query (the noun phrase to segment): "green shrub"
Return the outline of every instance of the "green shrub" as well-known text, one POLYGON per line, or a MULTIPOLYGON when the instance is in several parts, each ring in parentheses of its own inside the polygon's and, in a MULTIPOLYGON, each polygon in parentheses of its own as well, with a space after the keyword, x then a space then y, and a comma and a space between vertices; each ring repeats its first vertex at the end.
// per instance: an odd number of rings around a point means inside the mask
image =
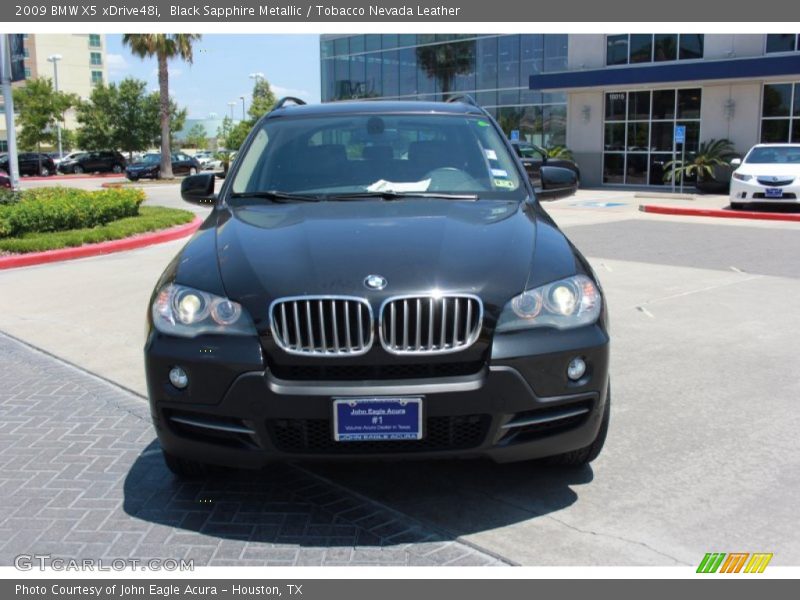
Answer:
POLYGON ((38 188, 22 192, 18 202, 0 205, 0 237, 16 237, 26 233, 60 231, 95 227, 126 217, 135 216, 138 212, 139 206, 145 198, 144 191, 135 189, 109 189, 98 191, 88 191, 71 188, 54 187, 56 188, 38 188))
POLYGON ((18 202, 21 196, 20 192, 11 190, 10 189, 2 188, 0 191, 0 206, 8 204, 12 204, 18 202))
POLYGON ((87 244, 119 239, 151 231, 155 231, 190 222, 195 218, 195 214, 189 211, 160 207, 142 207, 138 215, 125 218, 97 227, 57 232, 30 233, 14 238, 0 239, 0 252, 25 253, 80 246, 87 244))

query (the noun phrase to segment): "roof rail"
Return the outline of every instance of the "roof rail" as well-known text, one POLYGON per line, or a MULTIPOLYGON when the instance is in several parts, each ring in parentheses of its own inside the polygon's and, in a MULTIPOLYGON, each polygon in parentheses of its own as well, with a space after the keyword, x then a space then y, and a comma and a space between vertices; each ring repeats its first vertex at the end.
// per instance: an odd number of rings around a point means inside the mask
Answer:
POLYGON ((288 102, 292 102, 296 105, 306 105, 305 101, 296 97, 291 96, 283 97, 277 101, 272 110, 276 110, 281 108, 288 102))
POLYGON ((467 104, 473 106, 477 108, 481 108, 474 98, 467 94, 457 94, 449 97, 446 101, 448 103, 453 103, 457 102, 467 104))

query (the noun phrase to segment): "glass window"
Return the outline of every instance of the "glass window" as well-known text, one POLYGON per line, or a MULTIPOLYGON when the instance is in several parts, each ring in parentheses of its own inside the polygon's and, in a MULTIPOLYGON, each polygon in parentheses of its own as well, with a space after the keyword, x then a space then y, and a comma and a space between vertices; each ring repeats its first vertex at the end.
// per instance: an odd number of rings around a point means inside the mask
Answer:
POLYGON ((103 75, 102 71, 92 71, 91 74, 91 83, 94 85, 99 85, 103 83, 103 75))
POLYGON ((652 62, 653 46, 653 38, 652 34, 631 34, 630 39, 630 63, 652 62))
POLYGON ((520 73, 519 69, 520 51, 520 40, 518 35, 507 35, 499 38, 498 43, 499 68, 498 77, 498 87, 503 88, 520 87, 520 73))
POLYGON ((627 94, 624 92, 611 92, 606 94, 606 103, 605 112, 606 120, 625 120, 626 116, 626 102, 627 94))
POLYGON ((477 85, 478 89, 495 89, 499 86, 497 85, 498 65, 498 38, 495 36, 477 39, 477 85))
POLYGON ((101 38, 99 34, 89 34, 89 46, 92 47, 100 47, 101 45, 101 38))
POLYGON ((30 51, 28 47, 24 47, 23 50, 24 59, 25 58, 29 58, 30 56, 30 51))
POLYGON ((789 137, 791 121, 788 119, 766 119, 762 121, 761 143, 784 143, 788 141, 789 137))
POLYGON ((366 86, 366 97, 373 98, 382 96, 382 68, 379 56, 373 55, 366 55, 366 62, 365 82, 366 86))
POLYGON ((382 49, 390 49, 398 47, 398 34, 382 34, 382 49))
POLYGON ((699 59, 703 57, 704 47, 704 34, 680 34, 679 41, 679 60, 692 59, 699 59))
POLYGON ((334 67, 335 71, 335 99, 345 99, 353 97, 350 83, 350 74, 349 59, 345 56, 340 56, 335 59, 335 63, 334 67))
POLYGON ((544 37, 544 72, 550 72, 563 71, 567 69, 568 40, 568 36, 564 34, 546 34, 544 37))
POLYGON ((498 91, 498 105, 520 105, 520 89, 512 89, 510 90, 502 90, 498 91))
POLYGON ((771 117, 788 116, 791 104, 792 88, 792 84, 766 84, 764 88, 762 114, 763 117, 771 117))
POLYGON ((684 89, 678 90, 678 119, 700 119, 701 91, 700 87, 695 89, 684 89))
POLYGON ((786 52, 790 52, 797 49, 797 34, 767 34, 766 53, 786 52))
POLYGON ((793 120, 791 137, 790 140, 791 143, 800 143, 800 119, 793 120))
POLYGON ((356 35, 354 36, 350 36, 349 42, 350 46, 349 50, 350 54, 362 53, 365 49, 365 35, 356 35))
POLYGON ((653 122, 652 124, 651 149, 657 151, 671 151, 673 148, 674 122, 670 121, 671 122, 653 122))
POLYGON ((625 135, 626 127, 625 123, 607 123, 605 126, 605 133, 604 150, 615 150, 621 151, 625 149, 625 135))
POLYGON ((90 55, 90 64, 93 65, 102 65, 102 54, 98 52, 91 52, 90 55))
POLYGON ((334 51, 336 56, 340 56, 349 54, 349 38, 345 37, 341 37, 334 40, 334 51))
POLYGON ((414 48, 405 48, 399 51, 400 68, 399 79, 399 91, 400 95, 413 95, 417 93, 417 75, 416 52, 414 48))
POLYGON ((606 65, 616 65, 627 64, 628 60, 628 34, 623 34, 621 35, 611 35, 607 36, 607 48, 606 65))
POLYGON ((800 117, 800 83, 796 83, 794 86, 794 97, 793 112, 793 116, 800 117))
POLYGON ((321 58, 324 59, 332 57, 334 54, 334 45, 332 40, 321 40, 320 44, 321 54, 321 58))
POLYGON ((648 183, 647 177, 648 169, 648 158, 647 154, 628 154, 626 157, 625 183, 635 185, 644 185, 648 183))
POLYGON ((321 61, 321 93, 323 102, 331 101, 335 99, 334 88, 335 90, 334 61, 332 58, 328 58, 321 61))
POLYGON ((625 154, 607 153, 604 156, 603 179, 603 183, 612 184, 620 184, 624 183, 624 168, 625 154))
POLYGON ((678 43, 678 34, 655 34, 654 39, 654 59, 656 62, 665 61, 673 61, 677 59, 678 43))
POLYGON ((383 59, 382 66, 383 95, 387 97, 394 97, 399 95, 399 66, 398 51, 392 50, 382 54, 383 59))
POLYGON ((32 74, 32 72, 30 68, 29 67, 25 67, 24 70, 24 74, 26 79, 31 78, 32 74))
MULTIPOLYGON (((501 136, 491 127, 487 127, 480 116, 397 114, 352 114, 346 118, 325 116, 291 119, 274 119, 263 122, 255 133, 254 142, 244 156, 239 157, 242 166, 232 184, 234 193, 277 189, 296 193, 334 195, 368 191, 378 181, 402 183, 408 191, 455 193, 476 193, 483 199, 522 200, 524 193, 514 160, 501 136), (364 152, 373 146, 381 152, 364 152), (364 168, 366 161, 370 161, 369 168, 364 168), (315 165, 309 172, 308 163, 315 165)), ((343 197, 341 207, 349 200, 343 197)))
POLYGON ((350 97, 353 98, 361 98, 365 96, 365 67, 366 65, 364 55, 356 55, 349 58, 349 77, 351 90, 350 97))
POLYGON ((411 46, 415 46, 417 43, 416 34, 400 34, 398 40, 398 47, 411 46))
POLYGON ((649 148, 649 123, 645 122, 632 122, 627 124, 627 151, 633 151, 646 152, 649 148))
POLYGON ((628 104, 628 120, 648 120, 651 114, 650 101, 651 91, 643 91, 641 92, 633 92, 629 93, 628 104))
POLYGON ((373 51, 381 49, 381 35, 377 34, 369 34, 365 36, 365 47, 366 51, 373 51))
POLYGON ((520 67, 521 75, 521 86, 527 87, 530 75, 539 74, 543 72, 544 66, 544 37, 540 34, 528 34, 520 36, 520 51, 521 63, 520 67))
POLYGON ((653 98, 652 119, 657 120, 670 119, 674 119, 675 115, 675 90, 657 90, 653 92, 653 98))

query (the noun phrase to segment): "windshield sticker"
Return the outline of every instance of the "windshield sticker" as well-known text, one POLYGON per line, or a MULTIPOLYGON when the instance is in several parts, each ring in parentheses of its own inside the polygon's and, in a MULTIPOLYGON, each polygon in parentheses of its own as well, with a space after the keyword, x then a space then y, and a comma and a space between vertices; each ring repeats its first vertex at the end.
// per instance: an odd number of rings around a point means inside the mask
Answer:
POLYGON ((514 183, 507 179, 493 179, 495 187, 499 188, 503 188, 514 189, 514 183))
POLYGON ((491 172, 494 177, 503 178, 507 178, 508 174, 506 170, 500 169, 491 169, 491 172))
POLYGON ((497 155, 495 151, 491 149, 485 149, 485 154, 488 160, 497 160, 497 155))
POLYGON ((478 126, 483 127, 488 127, 489 125, 490 124, 486 121, 484 120, 480 120, 478 121, 477 122, 478 126))

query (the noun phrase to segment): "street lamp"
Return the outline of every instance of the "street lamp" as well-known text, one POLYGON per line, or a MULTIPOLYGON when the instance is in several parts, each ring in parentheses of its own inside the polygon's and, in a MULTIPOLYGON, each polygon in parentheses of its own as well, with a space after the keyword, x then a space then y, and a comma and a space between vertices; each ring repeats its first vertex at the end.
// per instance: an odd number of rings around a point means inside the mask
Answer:
POLYGON ((230 107, 231 118, 232 122, 234 118, 234 107, 236 106, 236 102, 234 101, 230 101, 232 102, 228 102, 228 106, 230 107))
POLYGON ((239 97, 242 103, 242 121, 246 120, 245 119, 245 96, 243 95, 239 97))
POLYGON ((257 83, 259 79, 265 79, 265 76, 263 72, 253 72, 248 75, 249 78, 254 79, 257 83))
MULTIPOLYGON (((57 64, 63 57, 59 54, 55 54, 48 56, 47 60, 53 63, 54 71, 54 83, 55 91, 57 94, 59 90, 58 77, 58 69, 57 64)), ((62 153, 62 141, 60 119, 56 123, 57 132, 58 154, 60 160, 62 153)))

